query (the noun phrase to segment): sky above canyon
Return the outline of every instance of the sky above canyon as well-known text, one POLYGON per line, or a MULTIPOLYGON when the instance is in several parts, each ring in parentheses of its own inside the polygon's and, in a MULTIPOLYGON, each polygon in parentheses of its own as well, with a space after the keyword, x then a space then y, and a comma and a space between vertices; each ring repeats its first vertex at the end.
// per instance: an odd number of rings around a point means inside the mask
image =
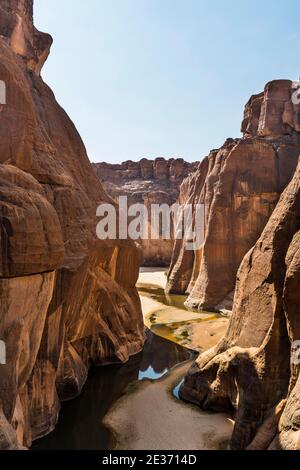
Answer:
POLYGON ((55 92, 57 99, 70 115, 83 138, 91 161, 119 162, 147 157, 182 157, 190 161, 200 160, 210 149, 220 147, 226 138, 239 136, 244 104, 252 94, 260 92, 269 80, 283 78, 298 80, 300 75, 299 54, 300 35, 299 20, 300 5, 297 0, 182 0, 42 0, 35 0, 35 24, 41 30, 51 33, 54 39, 51 54, 42 72, 43 77, 55 92))

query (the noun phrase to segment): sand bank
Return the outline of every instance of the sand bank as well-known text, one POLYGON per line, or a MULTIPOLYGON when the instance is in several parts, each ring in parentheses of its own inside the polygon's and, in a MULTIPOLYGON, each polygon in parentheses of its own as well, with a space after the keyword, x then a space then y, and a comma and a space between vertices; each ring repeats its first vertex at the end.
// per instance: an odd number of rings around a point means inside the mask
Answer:
POLYGON ((156 334, 170 340, 189 348, 201 352, 208 349, 217 343, 221 339, 225 332, 228 324, 228 319, 218 314, 210 312, 197 312, 186 309, 184 305, 185 296, 173 295, 169 296, 164 293, 164 289, 166 284, 166 275, 165 270, 159 270, 156 268, 145 268, 141 270, 138 282, 138 288, 141 300, 144 319, 146 326, 156 334))
POLYGON ((204 449, 202 450, 226 449, 230 440, 233 425, 231 419, 225 414, 214 414, 202 411, 196 406, 182 402, 173 396, 172 391, 182 378, 192 363, 186 362, 175 367, 166 377, 155 381, 145 380, 132 385, 127 394, 120 399, 110 410, 104 420, 104 424, 113 432, 116 442, 116 449, 137 450, 178 450, 182 449, 191 450, 204 449))

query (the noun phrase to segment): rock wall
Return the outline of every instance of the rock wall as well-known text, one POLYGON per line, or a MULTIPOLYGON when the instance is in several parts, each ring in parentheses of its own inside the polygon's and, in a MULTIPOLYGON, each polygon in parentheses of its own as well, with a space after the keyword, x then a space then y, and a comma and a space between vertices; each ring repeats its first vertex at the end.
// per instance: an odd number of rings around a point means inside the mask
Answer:
POLYGON ((144 158, 138 162, 127 161, 121 164, 117 164, 99 163, 94 165, 97 174, 108 194, 116 201, 118 201, 119 196, 127 196, 129 206, 135 204, 144 204, 147 208, 149 217, 148 222, 149 238, 144 240, 138 240, 143 256, 143 266, 170 266, 174 243, 174 239, 163 239, 160 232, 160 238, 156 240, 150 237, 151 225, 151 204, 167 204, 171 206, 177 201, 181 183, 186 176, 197 169, 199 162, 188 163, 181 159, 170 159, 158 158, 154 160, 149 160, 144 158))
POLYGON ((261 236, 243 260, 238 272, 233 311, 226 335, 216 347, 201 355, 189 372, 180 391, 182 397, 199 405, 204 409, 217 411, 234 409, 235 423, 231 444, 232 449, 280 449, 291 450, 300 449, 300 407, 299 344, 293 342, 300 340, 299 306, 300 302, 300 163, 291 182, 287 187, 261 236))
POLYGON ((267 84, 263 93, 252 96, 246 106, 242 126, 243 137, 239 139, 228 139, 220 149, 211 151, 202 161, 197 172, 187 177, 181 185, 180 204, 201 203, 205 205, 205 241, 202 249, 194 252, 185 250, 185 242, 176 241, 169 273, 167 289, 168 293, 188 293, 187 306, 194 308, 210 310, 231 309, 237 271, 244 256, 257 240, 269 219, 282 192, 293 176, 300 152, 300 134, 299 105, 294 105, 291 100, 292 82, 288 80, 277 80, 267 84))
POLYGON ((51 431, 57 422, 61 400, 71 399, 81 392, 90 366, 125 361, 143 348, 144 330, 139 298, 135 287, 140 263, 140 253, 131 241, 103 242, 96 239, 96 207, 102 202, 112 202, 103 189, 87 157, 85 148, 73 124, 62 108, 58 105, 52 92, 40 76, 41 69, 48 56, 52 40, 49 35, 37 31, 33 25, 33 0, 0 0, 0 79, 6 83, 6 103, 0 106, 0 340, 6 343, 6 365, 0 365, 0 449, 20 448, 51 431))

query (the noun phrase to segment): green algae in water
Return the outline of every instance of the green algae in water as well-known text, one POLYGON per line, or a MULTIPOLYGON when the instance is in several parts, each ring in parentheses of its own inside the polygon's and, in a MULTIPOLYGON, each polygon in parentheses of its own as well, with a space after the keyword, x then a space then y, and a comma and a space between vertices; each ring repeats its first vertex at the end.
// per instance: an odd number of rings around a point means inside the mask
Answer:
POLYGON ((149 320, 151 324, 157 323, 156 322, 157 318, 157 314, 154 313, 150 315, 149 320))

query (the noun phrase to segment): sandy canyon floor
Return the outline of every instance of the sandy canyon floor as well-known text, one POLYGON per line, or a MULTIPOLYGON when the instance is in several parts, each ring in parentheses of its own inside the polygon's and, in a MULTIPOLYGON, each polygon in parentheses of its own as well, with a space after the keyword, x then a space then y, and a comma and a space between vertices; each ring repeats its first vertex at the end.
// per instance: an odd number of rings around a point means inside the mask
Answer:
MULTIPOLYGON (((168 374, 157 380, 146 379, 132 384, 124 395, 111 408, 104 419, 104 423, 113 434, 118 449, 136 450, 140 449, 155 450, 168 450, 226 449, 228 445, 232 431, 233 423, 228 415, 203 412, 198 407, 182 402, 178 397, 178 388, 192 361, 190 360, 179 364, 170 370, 168 374)), ((154 333, 196 351, 203 351, 214 345, 223 336, 228 320, 212 313, 187 311, 184 306, 184 296, 165 296, 164 289, 166 278, 164 270, 141 269, 138 286, 146 325, 154 333)))

